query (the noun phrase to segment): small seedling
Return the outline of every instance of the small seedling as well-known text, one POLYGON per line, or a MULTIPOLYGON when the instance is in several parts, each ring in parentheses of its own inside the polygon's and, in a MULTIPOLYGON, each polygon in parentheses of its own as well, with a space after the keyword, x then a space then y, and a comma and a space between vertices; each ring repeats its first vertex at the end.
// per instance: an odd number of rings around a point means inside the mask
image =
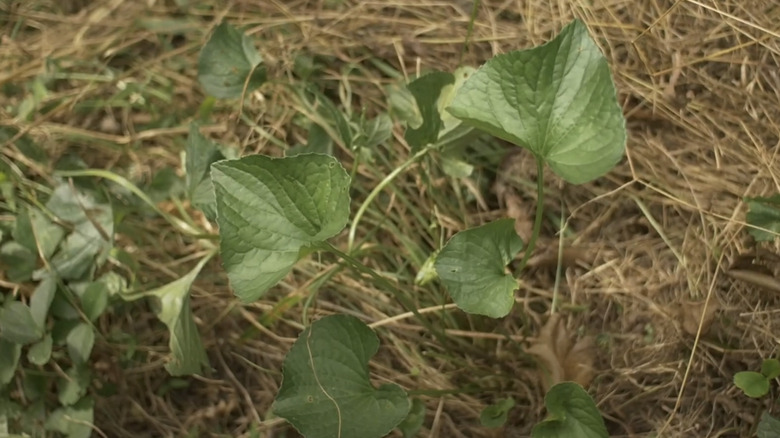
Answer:
POLYGON ((749 371, 742 371, 735 374, 734 379, 734 384, 741 389, 747 397, 760 398, 769 393, 770 381, 780 376, 780 362, 776 359, 767 359, 762 362, 761 372, 749 371))

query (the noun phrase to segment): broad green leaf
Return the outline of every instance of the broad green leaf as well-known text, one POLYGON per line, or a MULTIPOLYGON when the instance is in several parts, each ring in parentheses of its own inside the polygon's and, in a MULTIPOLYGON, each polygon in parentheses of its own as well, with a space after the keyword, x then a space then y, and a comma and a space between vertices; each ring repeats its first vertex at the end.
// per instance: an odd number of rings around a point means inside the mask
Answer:
POLYGON ((65 234, 65 230, 51 221, 47 216, 37 209, 29 209, 26 215, 32 228, 38 247, 45 258, 50 258, 54 253, 65 234))
POLYGON ((64 407, 54 410, 46 420, 45 424, 45 428, 50 431, 55 431, 63 434, 68 438, 90 438, 93 434, 94 410, 94 400, 90 397, 85 397, 72 406, 64 407))
POLYGON ((11 282, 18 283, 24 282, 30 280, 35 269, 38 258, 36 254, 24 246, 14 241, 8 241, 0 247, 0 270, 4 271, 6 279, 11 282))
POLYGON ((407 87, 396 84, 392 84, 385 90, 388 97, 388 104, 391 115, 408 127, 414 128, 418 128, 423 124, 423 119, 416 102, 414 95, 407 87))
POLYGON ((734 384, 741 389, 748 397, 755 398, 762 397, 768 393, 769 389, 769 381, 763 374, 752 371, 743 371, 735 374, 734 379, 734 384))
POLYGON ((780 437, 780 420, 773 417, 766 412, 763 412, 757 430, 757 434, 758 438, 775 438, 780 437))
POLYGON ((103 312, 107 308, 109 294, 109 290, 106 284, 100 281, 96 281, 90 283, 84 292, 81 296, 81 306, 82 310, 89 320, 92 321, 96 320, 103 312))
POLYGON ((46 321, 50 306, 55 297, 57 289, 57 279, 53 276, 47 276, 38 284, 30 299, 30 310, 32 319, 38 327, 44 328, 46 325, 46 321))
POLYGON ((130 301, 143 297, 155 297, 158 301, 155 309, 158 318, 167 326, 170 333, 169 345, 172 357, 165 367, 169 374, 176 376, 200 373, 202 368, 208 366, 209 362, 196 325, 193 319, 190 304, 190 290, 193 282, 210 257, 205 257, 187 274, 181 278, 159 288, 133 295, 123 294, 121 298, 130 301))
POLYGON ((368 361, 378 351, 379 340, 371 329, 355 317, 344 315, 335 315, 323 318, 314 323, 301 334, 286 357, 283 366, 283 380, 273 408, 275 414, 286 419, 306 438, 378 438, 386 435, 408 415, 410 403, 403 389, 393 384, 387 384, 377 388, 373 387, 369 378, 368 361))
POLYGON ((470 77, 459 91, 448 110, 456 117, 473 126, 490 134, 528 149, 547 163, 553 171, 568 182, 579 184, 595 179, 612 169, 623 156, 626 139, 625 122, 606 60, 581 21, 576 20, 563 29, 555 39, 539 47, 495 56, 470 77))
POLYGON ((218 98, 233 98, 241 96, 246 83, 246 91, 251 92, 266 81, 266 69, 262 62, 262 58, 255 48, 250 38, 234 27, 226 23, 222 23, 216 29, 201 51, 198 61, 198 77, 199 81, 207 93, 218 98))
POLYGON ((56 216, 73 227, 73 231, 69 234, 60 248, 51 259, 51 267, 57 275, 64 279, 78 279, 101 264, 107 259, 113 245, 114 219, 111 207, 106 204, 98 204, 92 197, 85 193, 77 192, 70 184, 62 184, 56 188, 47 204, 47 208, 56 216))
POLYGON ((186 159, 185 163, 187 187, 190 199, 194 206, 204 212, 207 218, 212 219, 216 218, 216 201, 210 175, 210 164, 225 158, 217 144, 201 134, 197 124, 191 123, 186 148, 186 159))
POLYGON ((27 353, 27 357, 30 362, 36 365, 42 366, 48 362, 51 356, 53 340, 50 334, 46 334, 42 340, 30 346, 27 353))
POLYGON ((749 210, 746 216, 746 222, 750 225, 768 230, 769 231, 753 228, 748 228, 748 232, 753 236, 756 241, 770 241, 776 238, 780 233, 780 194, 768 197, 745 198, 745 202, 747 202, 749 210))
POLYGON ((404 438, 412 438, 416 437, 424 422, 425 418, 425 405, 423 401, 417 398, 412 400, 411 407, 406 417, 397 427, 401 432, 404 438))
POLYGON ((361 131, 359 136, 356 140, 356 146, 367 149, 373 149, 389 140, 392 136, 392 127, 393 129, 392 119, 385 113, 381 113, 374 118, 361 123, 361 131))
POLYGON ((405 134, 406 141, 414 150, 418 150, 438 140, 442 125, 442 121, 437 104, 443 88, 455 81, 453 74, 442 72, 434 72, 423 76, 409 83, 407 87, 414 97, 423 122, 419 128, 407 127, 405 134))
POLYGON ((594 402, 585 390, 577 384, 572 382, 565 382, 554 385, 545 396, 545 405, 549 416, 534 427, 531 434, 532 438, 568 438, 572 437, 585 438, 608 438, 608 433, 603 420, 594 402))
POLYGON ((43 327, 38 325, 33 318, 30 307, 16 300, 12 300, 4 304, 0 311, 0 338, 23 345, 34 342, 42 338, 43 334, 43 327))
POLYGON ((69 355, 74 364, 86 364, 93 348, 95 339, 95 334, 93 329, 88 323, 80 323, 71 330, 66 339, 66 343, 69 355))
POLYGON ((509 411, 515 406, 515 399, 511 398, 504 399, 483 409, 480 415, 480 421, 483 426, 488 427, 495 428, 503 426, 507 419, 509 411))
POLYGON ((777 378, 780 374, 780 361, 777 359, 767 359, 762 362, 761 370, 761 374, 765 376, 768 379, 772 379, 777 378))
POLYGON ((258 299, 270 288, 286 276, 297 261, 302 247, 330 238, 342 230, 347 223, 349 212, 349 177, 345 170, 332 156, 306 154, 283 158, 272 158, 256 154, 236 160, 217 162, 212 167, 212 178, 215 189, 221 240, 220 248, 223 262, 236 295, 246 302, 258 299))
POLYGON ((0 338, 0 389, 11 382, 15 373, 18 362, 21 356, 22 345, 0 338))
POLYGON ((523 242, 515 232, 513 219, 502 219, 484 225, 457 233, 441 250, 435 262, 435 268, 441 281, 458 307, 466 312, 480 314, 496 318, 507 316, 514 303, 514 292, 517 287, 517 280, 506 272, 506 267, 523 247, 523 242))
POLYGON ((61 404, 65 406, 69 406, 78 402, 86 393, 92 379, 92 375, 87 365, 81 365, 69 368, 66 372, 66 376, 62 377, 57 380, 58 392, 58 398, 61 404))

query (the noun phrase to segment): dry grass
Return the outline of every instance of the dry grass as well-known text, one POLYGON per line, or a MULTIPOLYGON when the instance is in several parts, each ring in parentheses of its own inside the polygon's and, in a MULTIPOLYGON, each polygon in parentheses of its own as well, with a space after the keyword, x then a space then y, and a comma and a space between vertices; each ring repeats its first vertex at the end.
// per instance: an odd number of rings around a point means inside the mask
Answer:
MULTIPOLYGON (((776 155, 780 142, 780 6, 773 0, 647 0, 540 1, 482 0, 466 62, 476 65, 492 55, 545 42, 573 17, 583 18, 609 58, 629 126, 628 158, 606 178, 583 186, 562 188, 550 178, 547 209, 558 214, 563 198, 572 244, 593 254, 587 266, 572 266, 565 272, 564 300, 587 310, 566 312, 569 327, 599 336, 598 375, 590 388, 614 436, 725 437, 749 435, 763 409, 771 409, 772 397, 751 401, 731 384, 734 372, 758 368, 760 360, 777 354, 778 296, 754 286, 729 279, 724 272, 737 255, 757 250, 745 230, 743 197, 779 193, 780 175, 776 155), (719 309, 709 330, 685 330, 684 323, 698 328, 701 304, 719 309)), ((342 80, 354 89, 355 108, 384 106, 382 87, 391 81, 368 66, 359 76, 345 77, 340 68, 351 62, 367 67, 372 56, 382 59, 411 78, 419 69, 452 69, 458 64, 471 10, 471 1, 408 0, 404 1, 235 1, 215 7, 192 8, 189 16, 178 13, 172 2, 105 0, 72 2, 5 2, 0 8, 0 85, 21 87, 3 106, 14 105, 28 94, 23 86, 46 72, 46 59, 59 63, 61 70, 83 75, 54 79, 47 112, 19 122, 0 109, 0 124, 12 124, 36 137, 54 157, 75 150, 92 166, 115 169, 144 182, 161 167, 175 166, 188 123, 203 99, 196 80, 196 56, 210 28, 223 19, 248 27, 276 78, 289 77, 296 54, 328 55, 322 79, 334 87, 342 80), (140 107, 121 108, 95 102, 116 95, 119 82, 169 90, 169 98, 140 107), (140 21, 177 17, 190 24, 179 32, 155 31, 140 21), (143 126, 173 113, 177 120, 149 130, 143 126)), ((331 259, 302 264, 281 286, 255 305, 237 306, 217 263, 200 277, 192 303, 214 370, 209 376, 191 378, 187 389, 160 391, 169 379, 163 368, 165 338, 161 325, 143 309, 126 307, 100 321, 104 328, 133 334, 145 361, 121 364, 126 345, 106 340, 98 346, 96 365, 104 381, 118 384, 118 395, 99 399, 96 422, 103 436, 186 436, 249 436, 251 424, 264 421, 261 436, 284 436, 285 425, 267 416, 280 379, 281 360, 301 328, 300 312, 314 280, 336 268, 331 259), (290 308, 277 307, 285 297, 290 308)), ((382 348, 371 366, 377 381, 393 381, 410 390, 464 390, 454 394, 425 396, 429 414, 420 436, 445 437, 525 436, 544 414, 541 389, 523 346, 494 334, 531 335, 537 331, 552 287, 552 273, 540 268, 530 272, 513 316, 499 322, 467 317, 453 310, 429 314, 467 346, 441 345, 410 318, 381 325, 382 348), (511 395, 519 402, 505 430, 489 432, 478 426, 479 410, 492 399, 511 395)), ((468 191, 425 180, 417 166, 396 182, 392 194, 359 231, 369 238, 363 261, 409 285, 420 262, 446 237, 465 226, 502 215, 491 192, 483 192, 488 209, 468 201, 441 204, 441 199, 468 191), (414 214, 437 221, 433 232, 414 214)), ((218 122, 209 128, 211 135, 246 152, 280 153, 269 137, 291 143, 301 135, 292 122, 299 108, 279 88, 269 87, 263 98, 249 97, 243 112, 269 135, 265 136, 237 121, 235 106, 217 107, 218 122)), ((118 237, 138 257, 144 273, 141 285, 161 284, 186 271, 199 247, 148 220, 131 223, 145 238, 118 237)), ((314 315, 346 311, 373 323, 404 312, 369 280, 340 270, 319 293, 314 315)), ((430 288, 411 289, 422 308, 444 300, 430 288)), ((371 188, 383 175, 361 167, 360 185, 371 188)), ((388 149, 388 163, 397 165, 409 154, 398 144, 388 149)), ((557 243, 551 223, 540 246, 557 243)), ((49 169, 34 167, 32 178, 47 180, 49 169)), ((12 159, 25 159, 6 143, 2 152, 12 159)), ((760 246, 777 254, 777 245, 760 246)))

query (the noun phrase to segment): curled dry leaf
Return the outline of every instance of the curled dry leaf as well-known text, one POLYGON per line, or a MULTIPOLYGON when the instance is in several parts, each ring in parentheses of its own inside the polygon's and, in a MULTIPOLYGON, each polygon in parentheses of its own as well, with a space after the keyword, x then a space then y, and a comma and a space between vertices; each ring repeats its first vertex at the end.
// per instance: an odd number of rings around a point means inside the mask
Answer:
POLYGON ((539 335, 527 350, 528 353, 537 357, 540 363, 540 372, 545 391, 549 390, 553 385, 565 381, 573 381, 585 387, 591 382, 595 374, 594 365, 596 350, 594 338, 589 335, 576 340, 576 334, 570 333, 567 329, 559 314, 553 314, 541 330, 539 335))
MULTIPOLYGON (((593 252, 583 247, 572 246, 564 248, 561 258, 561 262, 564 268, 575 266, 579 264, 593 265, 595 259, 593 252)), ((558 245, 544 245, 544 249, 537 254, 533 255, 528 261, 527 266, 545 269, 556 268, 558 263, 558 245)))
POLYGON ((677 309, 679 320, 681 321, 683 330, 690 335, 695 336, 699 330, 699 326, 701 323, 701 335, 707 334, 714 320, 716 314, 720 307, 716 300, 711 299, 709 303, 705 301, 695 302, 683 302, 677 309))
MULTIPOLYGON (((747 283, 774 292, 780 292, 780 282, 771 270, 766 266, 759 264, 758 255, 746 254, 738 257, 729 269, 725 271, 726 275, 739 281, 747 283)), ((776 264, 777 259, 769 261, 776 264)))

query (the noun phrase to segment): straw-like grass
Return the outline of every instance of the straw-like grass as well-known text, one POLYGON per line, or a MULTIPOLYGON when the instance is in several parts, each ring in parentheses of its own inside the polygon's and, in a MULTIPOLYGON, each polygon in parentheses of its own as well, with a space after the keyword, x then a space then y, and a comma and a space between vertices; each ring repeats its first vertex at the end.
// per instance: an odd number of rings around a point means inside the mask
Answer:
MULTIPOLYGON (((583 19, 609 59, 629 127, 627 159, 604 179, 581 186, 561 186, 548 174, 547 211, 567 218, 568 245, 589 253, 586 262, 567 267, 562 289, 565 311, 568 328, 598 336, 597 375, 590 388, 613 436, 748 436, 777 391, 760 400, 747 399, 732 383, 734 372, 759 369, 761 359, 777 355, 778 296, 757 286, 734 280, 723 274, 738 255, 757 251, 746 231, 743 198, 780 192, 777 152, 780 144, 780 7, 775 0, 663 0, 481 1, 468 52, 463 52, 472 1, 404 0, 192 1, 186 13, 170 1, 27 1, 0 4, 0 87, 4 87, 0 125, 12 125, 36 139, 54 159, 75 152, 90 166, 111 169, 144 184, 163 167, 177 168, 188 125, 204 98, 196 79, 197 54, 211 29, 223 19, 248 29, 276 82, 245 98, 241 121, 235 102, 216 103, 216 121, 204 130, 213 138, 249 153, 282 154, 279 145, 305 141, 305 132, 295 124, 303 109, 287 88, 297 56, 319 58, 322 87, 332 96, 347 85, 352 93, 351 110, 376 114, 386 106, 385 86, 397 81, 378 70, 378 60, 411 79, 420 71, 455 68, 460 62, 477 65, 495 54, 542 44, 574 17, 583 19), (8 112, 32 94, 28 87, 38 77, 50 90, 27 119, 21 121, 8 112), (707 330, 698 330, 703 305, 717 310, 707 330), (137 95, 117 97, 128 85, 137 86, 137 95), (141 97, 146 103, 118 105, 141 97)), ((414 318, 392 319, 406 310, 371 280, 326 257, 301 263, 287 280, 254 305, 237 305, 216 261, 198 279, 192 305, 214 369, 210 375, 190 378, 185 389, 168 389, 171 380, 163 368, 167 333, 144 306, 126 305, 101 319, 99 326, 108 336, 96 347, 94 367, 99 384, 116 384, 116 394, 98 398, 95 422, 101 436, 252 436, 283 436, 284 422, 270 420, 270 407, 281 379, 281 361, 302 327, 301 312, 310 293, 318 294, 309 317, 344 311, 376 324, 383 347, 370 365, 376 382, 395 382, 423 396, 428 414, 420 437, 528 436, 531 426, 544 417, 543 393, 523 339, 537 333, 552 291, 554 269, 538 267, 528 272, 513 315, 501 321, 466 316, 454 308, 435 308, 450 301, 438 287, 415 287, 413 279, 424 259, 454 232, 504 215, 489 180, 493 167, 469 181, 448 180, 434 160, 424 160, 406 171, 371 205, 358 231, 362 261, 398 283, 437 326, 447 330, 449 342, 441 343, 414 318), (479 426, 479 411, 488 403, 511 395, 518 402, 504 430, 491 431, 479 426), (139 351, 128 351, 131 337, 139 351)), ((130 216, 117 241, 141 263, 140 285, 154 287, 187 272, 200 248, 153 217, 130 216)), ((399 125, 392 142, 375 151, 377 162, 361 164, 355 184, 355 209, 380 179, 410 156, 399 125)), ((503 175, 533 210, 534 168, 520 154, 503 175)), ((557 248, 556 221, 547 221, 539 252, 557 248)), ((50 181, 50 170, 29 162, 31 180, 50 181)), ((1 148, 10 160, 26 160, 8 141, 1 148)), ((348 151, 337 152, 348 168, 354 159, 348 151)), ((759 247, 777 254, 776 244, 759 247)))

